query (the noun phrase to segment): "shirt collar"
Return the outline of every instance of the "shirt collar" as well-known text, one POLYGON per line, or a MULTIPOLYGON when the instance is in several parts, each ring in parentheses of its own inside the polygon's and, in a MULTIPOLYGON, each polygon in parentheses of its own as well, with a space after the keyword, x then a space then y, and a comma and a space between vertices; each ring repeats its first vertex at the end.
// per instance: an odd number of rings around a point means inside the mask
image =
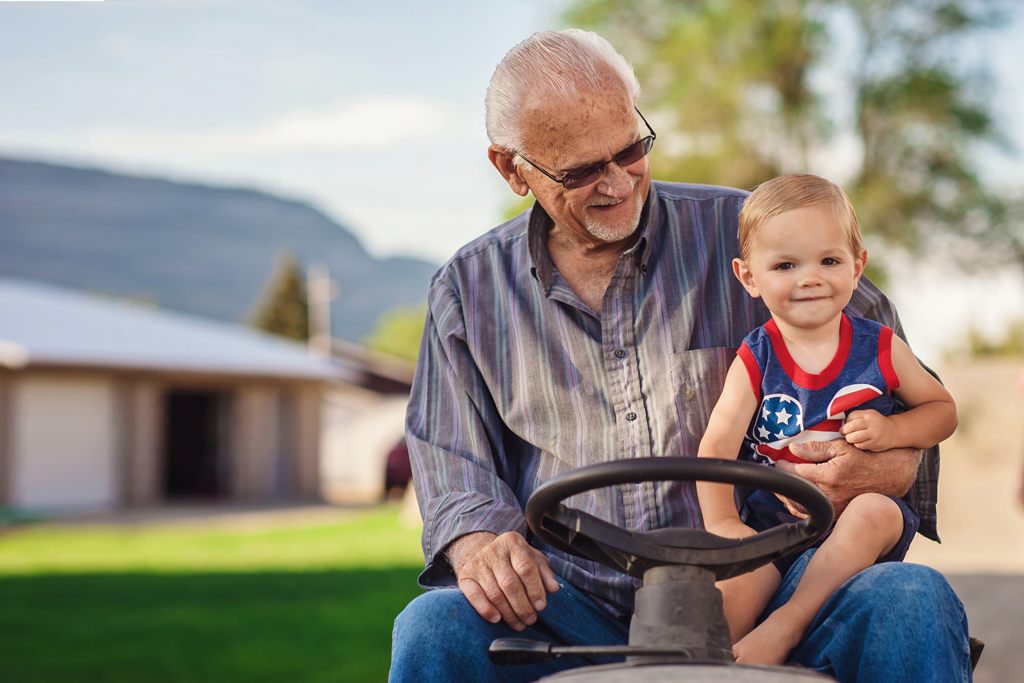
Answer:
MULTIPOLYGON (((546 244, 547 235, 554 223, 540 204, 535 200, 531 213, 528 226, 528 242, 530 254, 533 264, 531 274, 544 288, 545 292, 549 291, 553 283, 555 268, 546 244)), ((651 244, 655 241, 660 224, 660 216, 655 185, 652 181, 649 186, 648 196, 641 214, 638 228, 639 236, 635 244, 623 253, 622 257, 635 258, 640 264, 641 273, 646 274, 652 251, 651 244)))

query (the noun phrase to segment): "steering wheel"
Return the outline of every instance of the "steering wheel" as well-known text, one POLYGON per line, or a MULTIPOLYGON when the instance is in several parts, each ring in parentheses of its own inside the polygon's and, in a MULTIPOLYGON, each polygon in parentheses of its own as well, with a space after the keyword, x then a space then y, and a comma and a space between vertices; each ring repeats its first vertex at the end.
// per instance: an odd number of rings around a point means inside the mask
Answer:
POLYGON ((717 581, 745 573, 785 555, 807 549, 828 532, 833 518, 833 508, 830 501, 820 489, 802 478, 760 464, 695 457, 658 457, 614 461, 585 467, 557 476, 541 486, 531 495, 526 507, 527 524, 539 539, 558 549, 605 565, 637 578, 642 578, 647 570, 659 566, 686 565, 702 567, 714 572, 717 581), (782 494, 807 509, 809 518, 782 525, 743 539, 722 538, 700 529, 666 528, 643 532, 626 530, 563 504, 563 499, 597 488, 649 481, 705 481, 730 484, 782 494))

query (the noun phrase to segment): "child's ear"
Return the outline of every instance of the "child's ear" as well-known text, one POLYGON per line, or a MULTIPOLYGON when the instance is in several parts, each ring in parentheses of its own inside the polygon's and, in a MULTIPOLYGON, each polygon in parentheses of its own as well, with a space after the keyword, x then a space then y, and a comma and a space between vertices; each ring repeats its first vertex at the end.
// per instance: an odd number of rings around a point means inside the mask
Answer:
POLYGON ((740 258, 735 258, 732 263, 734 274, 749 294, 755 298, 761 298, 752 274, 745 261, 740 258))
POLYGON ((855 272, 854 273, 854 289, 856 289, 860 279, 864 272, 867 261, 867 250, 862 248, 858 257, 854 261, 855 272))

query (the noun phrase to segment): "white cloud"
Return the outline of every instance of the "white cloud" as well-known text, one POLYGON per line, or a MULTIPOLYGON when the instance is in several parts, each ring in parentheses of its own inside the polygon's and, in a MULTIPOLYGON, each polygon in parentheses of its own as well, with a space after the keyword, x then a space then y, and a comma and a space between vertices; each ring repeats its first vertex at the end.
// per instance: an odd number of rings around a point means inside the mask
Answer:
POLYGON ((143 129, 120 126, 107 126, 76 129, 17 131, 0 129, 0 144, 10 150, 60 150, 66 153, 139 161, 188 157, 209 159, 220 157, 255 156, 295 152, 386 149, 408 144, 436 143, 452 139, 479 125, 473 113, 449 102, 412 95, 366 95, 319 109, 298 109, 254 125, 196 130, 143 129))
POLYGON ((455 136, 465 126, 466 114, 445 102, 407 95, 394 97, 366 96, 322 110, 299 111, 238 134, 254 146, 274 149, 333 148, 379 148, 428 139, 434 141, 455 136))

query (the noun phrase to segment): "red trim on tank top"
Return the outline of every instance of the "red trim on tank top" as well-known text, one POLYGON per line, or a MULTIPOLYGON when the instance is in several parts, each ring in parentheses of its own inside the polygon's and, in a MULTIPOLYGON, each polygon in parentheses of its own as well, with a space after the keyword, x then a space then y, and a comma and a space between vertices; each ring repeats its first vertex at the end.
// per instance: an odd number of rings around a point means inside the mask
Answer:
POLYGON ((746 342, 742 343, 737 351, 737 355, 741 360, 746 368, 753 392, 759 403, 762 397, 761 394, 762 374, 754 357, 746 342))
POLYGON ((879 335, 878 358, 880 369, 889 392, 899 388, 900 384, 898 376, 892 363, 891 351, 893 331, 892 329, 883 325, 879 335))
POLYGON ((846 362, 852 345, 852 325, 846 314, 842 314, 840 325, 840 335, 839 344, 835 355, 827 367, 819 374, 808 373, 798 366, 789 352, 784 339, 774 319, 769 320, 764 326, 769 335, 775 354, 779 361, 781 366, 791 381, 805 389, 814 390, 826 387, 838 377, 846 362))

